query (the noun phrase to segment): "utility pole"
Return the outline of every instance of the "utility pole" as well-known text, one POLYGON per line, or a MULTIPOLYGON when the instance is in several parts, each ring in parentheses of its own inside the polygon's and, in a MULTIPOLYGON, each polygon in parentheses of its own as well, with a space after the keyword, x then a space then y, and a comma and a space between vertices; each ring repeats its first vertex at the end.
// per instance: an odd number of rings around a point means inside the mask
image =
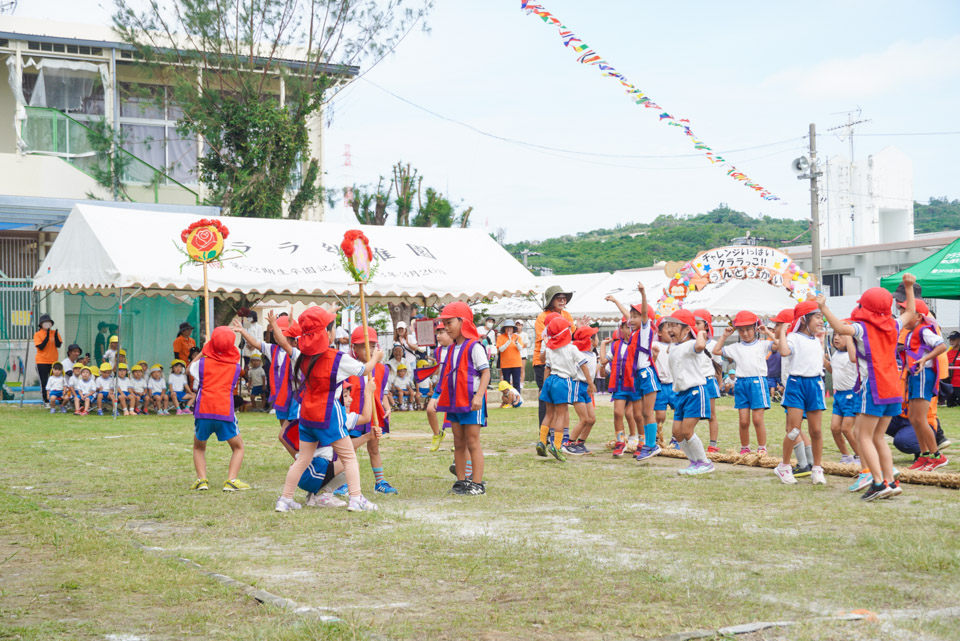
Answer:
POLYGON ((810 185, 811 219, 811 240, 812 270, 818 286, 822 287, 820 238, 818 177, 821 173, 818 170, 816 158, 816 130, 815 123, 810 123, 809 128, 809 139, 810 169, 809 173, 810 185))

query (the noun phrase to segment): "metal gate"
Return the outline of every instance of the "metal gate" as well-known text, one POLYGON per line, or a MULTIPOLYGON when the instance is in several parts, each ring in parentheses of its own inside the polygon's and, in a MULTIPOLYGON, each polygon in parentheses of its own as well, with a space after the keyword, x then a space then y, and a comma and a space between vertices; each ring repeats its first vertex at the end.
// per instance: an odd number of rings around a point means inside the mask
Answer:
POLYGON ((39 265, 36 237, 0 237, 0 341, 19 341, 28 340, 32 337, 33 321, 30 315, 33 305, 32 279, 39 265))

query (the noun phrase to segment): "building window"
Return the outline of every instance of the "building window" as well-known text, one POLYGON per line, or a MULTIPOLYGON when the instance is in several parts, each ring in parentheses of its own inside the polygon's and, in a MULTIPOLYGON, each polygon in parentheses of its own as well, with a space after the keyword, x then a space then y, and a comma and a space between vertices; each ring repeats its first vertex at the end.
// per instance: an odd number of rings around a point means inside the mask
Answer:
POLYGON ((172 103, 169 89, 159 85, 120 83, 120 120, 125 149, 147 164, 134 162, 127 170, 127 179, 133 182, 152 182, 155 169, 160 169, 175 181, 185 184, 197 184, 197 146, 195 138, 182 136, 176 130, 176 121, 182 117, 182 111, 172 103))
POLYGON ((824 274, 822 285, 826 288, 828 288, 827 296, 840 296, 844 295, 843 290, 843 282, 844 274, 835 273, 833 274, 824 274))

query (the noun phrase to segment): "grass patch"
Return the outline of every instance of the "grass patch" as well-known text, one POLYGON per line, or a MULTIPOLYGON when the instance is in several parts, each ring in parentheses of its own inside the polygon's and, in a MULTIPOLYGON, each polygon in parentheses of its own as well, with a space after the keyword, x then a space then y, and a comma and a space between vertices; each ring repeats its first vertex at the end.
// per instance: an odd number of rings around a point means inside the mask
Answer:
MULTIPOLYGON (((277 422, 265 414, 240 416, 247 456, 240 476, 255 487, 250 493, 220 493, 230 448, 213 440, 207 450, 211 492, 190 494, 192 421, 187 417, 82 418, 0 407, 0 638, 101 638, 109 634, 132 634, 152 638, 348 639, 380 634, 392 639, 643 638, 754 621, 803 620, 850 611, 948 607, 960 600, 960 514, 957 491, 908 485, 902 498, 865 505, 845 489, 851 480, 828 476, 828 487, 782 486, 769 470, 723 466, 714 475, 687 479, 674 474, 683 462, 665 457, 640 466, 631 459, 613 460, 600 444, 612 435, 612 410, 602 402, 593 438, 598 453, 562 464, 533 455, 537 408, 491 411, 491 426, 484 429, 488 494, 483 497, 450 497, 449 449, 429 453, 429 430, 422 414, 399 414, 381 448, 388 480, 401 490, 398 497, 376 496, 366 453, 359 454, 365 492, 382 507, 379 513, 358 515, 336 510, 271 511, 290 460, 277 441, 277 422), (346 620, 333 627, 305 621, 256 602, 163 555, 185 556, 202 566, 346 620), (155 549, 153 554, 133 547, 132 541, 155 549)), ((816 622, 755 638, 873 638, 890 633, 869 624, 816 622)), ((892 634, 908 629, 933 638, 950 638, 956 622, 897 623, 892 634)), ((738 446, 736 413, 721 400, 721 449, 738 446)), ((771 445, 783 437, 783 412, 767 412, 771 445)), ((940 415, 949 437, 957 442, 960 412, 948 409, 940 415)), ((828 435, 827 457, 839 459, 828 435)))

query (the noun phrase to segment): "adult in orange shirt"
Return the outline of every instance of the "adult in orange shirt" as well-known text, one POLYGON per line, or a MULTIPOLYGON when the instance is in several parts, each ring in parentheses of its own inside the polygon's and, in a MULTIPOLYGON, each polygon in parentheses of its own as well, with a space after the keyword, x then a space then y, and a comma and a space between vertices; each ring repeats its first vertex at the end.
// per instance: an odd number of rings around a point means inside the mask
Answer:
POLYGON ((59 361, 59 355, 58 348, 62 346, 63 341, 58 331, 52 329, 54 322, 48 314, 43 314, 39 320, 39 328, 34 337, 34 343, 37 350, 35 361, 40 381, 42 396, 44 403, 48 402, 46 386, 53 364, 59 361))
MULTIPOLYGON (((552 286, 546 290, 544 298, 545 303, 543 312, 535 320, 535 342, 533 360, 535 379, 538 389, 542 389, 544 381, 545 359, 545 353, 543 349, 543 343, 547 316, 552 313, 559 314, 572 324, 571 331, 576 331, 572 316, 565 309, 566 304, 572 299, 573 292, 563 292, 560 286, 552 286)), ((543 425, 546 413, 546 407, 544 401, 539 401, 539 424, 543 425)))
POLYGON ((178 334, 173 343, 174 359, 179 359, 186 363, 190 364, 190 350, 196 346, 196 341, 190 337, 194 327, 187 322, 180 323, 178 334))
POLYGON ((498 336, 496 346, 499 353, 499 361, 501 372, 501 379, 511 384, 515 389, 519 390, 522 373, 521 344, 516 329, 516 323, 512 320, 505 320, 502 325, 501 332, 498 336))

